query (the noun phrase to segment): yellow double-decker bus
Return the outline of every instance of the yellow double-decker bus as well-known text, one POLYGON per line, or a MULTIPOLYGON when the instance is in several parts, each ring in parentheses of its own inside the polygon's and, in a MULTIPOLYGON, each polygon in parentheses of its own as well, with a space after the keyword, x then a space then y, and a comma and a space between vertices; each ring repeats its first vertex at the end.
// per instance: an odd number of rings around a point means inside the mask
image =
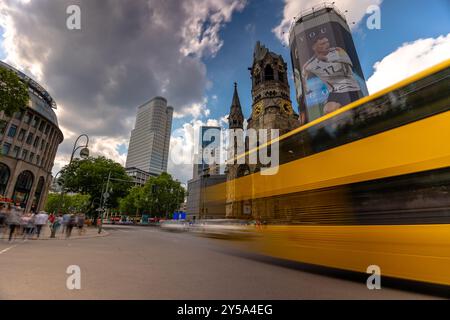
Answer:
POLYGON ((294 130, 283 136, 237 157, 246 157, 262 148, 271 148, 278 143, 280 159, 277 175, 266 175, 256 172, 206 189, 206 201, 219 201, 226 197, 227 184, 233 184, 233 203, 251 204, 253 219, 267 222, 260 237, 251 244, 256 250, 276 257, 347 270, 365 272, 370 265, 380 266, 382 275, 439 284, 450 285, 450 83, 449 79, 450 59, 440 64, 373 95, 366 97, 294 130))

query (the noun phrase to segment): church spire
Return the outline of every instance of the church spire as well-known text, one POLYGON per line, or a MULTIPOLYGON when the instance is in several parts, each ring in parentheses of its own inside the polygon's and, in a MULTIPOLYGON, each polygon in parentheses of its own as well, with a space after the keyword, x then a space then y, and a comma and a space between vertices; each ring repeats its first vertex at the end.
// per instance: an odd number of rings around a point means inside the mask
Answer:
POLYGON ((228 116, 229 124, 229 128, 232 129, 243 129, 243 121, 244 119, 241 106, 237 89, 237 84, 235 81, 234 86, 234 91, 229 117, 228 116))

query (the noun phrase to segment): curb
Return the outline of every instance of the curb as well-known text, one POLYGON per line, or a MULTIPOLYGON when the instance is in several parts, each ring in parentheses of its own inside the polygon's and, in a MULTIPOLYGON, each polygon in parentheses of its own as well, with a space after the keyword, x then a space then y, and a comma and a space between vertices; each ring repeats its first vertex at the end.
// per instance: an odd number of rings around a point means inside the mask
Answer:
MULTIPOLYGON (((103 230, 101 234, 90 235, 82 236, 77 236, 68 238, 62 237, 64 238, 52 238, 48 237, 42 238, 36 238, 28 239, 26 240, 33 241, 43 241, 72 240, 77 240, 88 239, 105 237, 110 235, 110 233, 103 230)), ((8 237, 0 237, 0 240, 8 240, 8 237)), ((24 240, 19 237, 14 239, 15 240, 24 240)))

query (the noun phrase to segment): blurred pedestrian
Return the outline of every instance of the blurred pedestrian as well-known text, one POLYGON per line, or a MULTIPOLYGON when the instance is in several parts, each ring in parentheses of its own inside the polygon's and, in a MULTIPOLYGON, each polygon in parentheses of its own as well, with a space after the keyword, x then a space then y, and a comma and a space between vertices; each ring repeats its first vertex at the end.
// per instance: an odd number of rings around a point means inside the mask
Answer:
POLYGON ((47 224, 48 220, 48 215, 46 212, 42 211, 41 211, 36 215, 35 220, 35 224, 37 237, 39 238, 41 233, 42 228, 47 224))
POLYGON ((48 218, 49 223, 52 224, 54 223, 56 218, 54 214, 52 213, 51 213, 48 218))
POLYGON ((9 241, 12 241, 12 238, 15 232, 17 227, 20 226, 21 212, 17 207, 14 207, 10 205, 8 205, 7 212, 7 223, 9 226, 9 241))
POLYGON ((55 238, 55 236, 60 227, 62 226, 63 222, 63 217, 61 214, 54 218, 54 222, 51 225, 51 238, 55 238))
POLYGON ((76 219, 74 214, 70 215, 70 216, 66 226, 66 238, 70 238, 72 230, 76 223, 76 219))
POLYGON ((100 234, 102 231, 102 215, 98 215, 100 216, 97 219, 98 234, 100 234))
POLYGON ((77 224, 78 229, 79 233, 80 236, 83 233, 84 229, 85 219, 85 215, 81 213, 81 214, 78 215, 77 224))
POLYGON ((29 232, 28 229, 29 220, 31 219, 31 215, 29 214, 24 214, 21 216, 20 223, 20 227, 21 225, 23 240, 27 236, 29 232))
POLYGON ((70 219, 70 215, 71 214, 67 213, 63 215, 62 226, 62 233, 64 234, 66 232, 66 228, 68 223, 70 219))

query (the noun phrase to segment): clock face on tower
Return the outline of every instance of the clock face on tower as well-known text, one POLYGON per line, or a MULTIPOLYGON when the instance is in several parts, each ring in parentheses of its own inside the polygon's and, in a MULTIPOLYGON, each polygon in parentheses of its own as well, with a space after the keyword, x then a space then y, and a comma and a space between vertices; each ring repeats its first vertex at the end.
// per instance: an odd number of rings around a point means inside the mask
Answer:
POLYGON ((254 116, 257 117, 260 115, 263 109, 263 102, 261 101, 256 104, 255 103, 254 110, 254 116))
POLYGON ((280 107, 283 112, 288 115, 292 115, 293 113, 292 105, 291 105, 290 101, 284 99, 280 101, 280 107))

